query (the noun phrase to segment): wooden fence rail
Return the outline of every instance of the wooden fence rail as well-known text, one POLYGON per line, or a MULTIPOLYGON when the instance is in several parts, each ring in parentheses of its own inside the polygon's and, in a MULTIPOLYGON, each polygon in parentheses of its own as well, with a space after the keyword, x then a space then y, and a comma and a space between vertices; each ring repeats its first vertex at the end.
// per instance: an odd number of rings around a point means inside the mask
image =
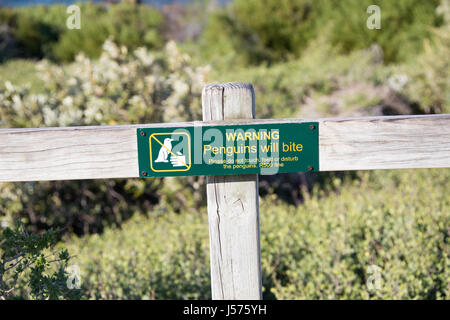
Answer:
POLYGON ((81 179, 126 178, 139 177, 136 135, 136 128, 155 127, 180 127, 240 124, 287 123, 298 123, 310 121, 319 121, 319 149, 320 171, 368 170, 376 169, 427 168, 450 167, 450 114, 438 115, 394 116, 350 118, 306 119, 235 120, 133 125, 8 129, 0 129, 0 182, 15 181, 62 180, 81 179))

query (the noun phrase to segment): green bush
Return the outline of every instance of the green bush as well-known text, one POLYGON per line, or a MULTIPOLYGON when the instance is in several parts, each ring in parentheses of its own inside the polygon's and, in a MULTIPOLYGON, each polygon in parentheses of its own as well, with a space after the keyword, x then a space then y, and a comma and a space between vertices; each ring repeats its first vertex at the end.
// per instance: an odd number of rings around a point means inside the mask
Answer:
MULTIPOLYGON (((212 68, 211 79, 218 81, 235 81, 235 79, 252 83, 255 87, 256 113, 257 118, 318 117, 328 117, 371 115, 379 115, 383 113, 377 110, 379 105, 389 104, 389 101, 383 101, 384 97, 383 91, 392 91, 388 86, 388 79, 395 72, 389 67, 385 67, 380 59, 380 48, 375 46, 367 50, 359 50, 347 55, 342 55, 330 44, 329 35, 324 33, 318 38, 310 42, 309 46, 305 49, 301 58, 294 60, 269 66, 255 66, 228 70, 220 68, 212 68)), ((404 70, 410 75, 412 69, 404 70)), ((406 96, 405 103, 409 103, 406 96)), ((392 92, 392 97, 397 94, 392 92)))
POLYGON ((36 62, 32 60, 26 59, 11 59, 0 64, 0 88, 5 89, 5 82, 8 81, 22 87, 27 86, 31 92, 36 93, 41 91, 44 86, 44 84, 36 69, 36 62))
MULTIPOLYGON (((314 195, 301 208, 285 207, 281 210, 269 206, 261 220, 263 227, 263 255, 269 258, 263 262, 267 286, 276 297, 282 299, 302 298, 317 299, 448 299, 450 293, 448 264, 449 248, 450 199, 448 195, 450 169, 431 170, 414 170, 361 172, 359 180, 347 181, 335 180, 334 185, 339 191, 328 196, 314 195), (367 268, 372 265, 377 266, 382 274, 380 290, 371 291, 366 287, 371 275, 367 268), (280 212, 287 212, 279 219, 280 212), (273 232, 264 231, 264 226, 273 232)), ((320 194, 324 191, 315 190, 320 194)))
POLYGON ((256 117, 261 118, 279 118, 294 117, 301 118, 354 116, 435 113, 448 113, 450 104, 450 75, 449 70, 450 42, 450 30, 447 23, 439 28, 429 29, 432 34, 424 43, 424 50, 412 61, 387 65, 383 63, 383 50, 377 44, 365 50, 355 50, 348 54, 343 54, 331 43, 332 30, 324 31, 305 48, 300 58, 271 65, 236 67, 220 63, 214 65, 210 76, 213 81, 221 82, 238 80, 252 83, 255 87, 256 107, 256 117))
POLYGON ((311 1, 299 0, 234 0, 227 8, 212 15, 204 34, 205 50, 212 56, 219 54, 233 56, 242 63, 274 62, 300 56, 310 41, 331 28, 331 43, 343 53, 370 47, 374 42, 383 49, 385 62, 405 61, 421 51, 423 40, 430 36, 429 28, 441 25, 443 21, 442 16, 435 11, 441 1, 402 0, 393 2, 389 0, 342 0, 338 1, 320 0, 311 1), (369 16, 365 11, 369 5, 378 5, 381 9, 381 30, 371 30, 366 27, 366 21, 369 16))
POLYGON ((8 26, 17 43, 17 48, 21 51, 20 56, 25 57, 30 57, 41 58, 45 56, 52 56, 53 45, 58 41, 60 36, 66 29, 65 25, 67 16, 66 11, 66 7, 61 5, 45 6, 40 5, 29 8, 12 8, 4 7, 0 8, 0 24, 8 26))
POLYGON ((204 217, 198 213, 184 213, 179 215, 161 208, 150 212, 148 218, 142 215, 137 215, 122 225, 121 230, 108 229, 101 235, 96 235, 70 240, 69 245, 69 251, 77 250, 74 262, 80 266, 82 284, 86 290, 87 297, 97 299, 200 299, 209 297, 210 285, 209 271, 208 230, 204 217))
POLYGON ((318 13, 313 9, 315 1, 302 1, 282 0, 272 1, 234 0, 227 10, 219 11, 211 17, 210 22, 205 32, 205 39, 210 50, 214 50, 216 46, 228 47, 245 56, 248 62, 257 63, 264 61, 279 61, 290 55, 298 54, 306 45, 308 40, 316 34, 312 27, 318 13))
MULTIPOLYGON (((450 169, 431 169, 366 172, 358 172, 359 180, 334 178, 328 190, 315 189, 311 194, 305 194, 306 202, 296 207, 280 203, 275 196, 262 199, 260 209, 262 270, 265 299, 448 299, 450 294, 449 251, 450 199, 447 192, 450 187, 450 169), (378 266, 381 274, 380 288, 374 291, 369 290, 366 283, 371 281, 370 265, 378 266)), ((75 261, 80 266, 83 282, 89 298, 130 299, 210 299, 208 222, 205 207, 194 213, 176 214, 161 208, 150 213, 148 218, 138 214, 119 229, 107 229, 104 234, 68 239, 63 244, 77 255, 75 261)))
MULTIPOLYGON (((54 43, 58 41, 60 33, 63 29, 64 17, 66 16, 65 11, 63 6, 48 7, 38 6, 31 10, 26 10, 20 9, 17 11, 13 11, 14 15, 12 19, 10 19, 9 24, 13 32, 12 33, 16 40, 19 47, 24 53, 24 57, 34 57, 41 58, 46 55, 51 55, 51 48, 54 43)), ((2 23, 8 22, 3 20, 2 23)))
POLYGON ((383 49, 385 62, 401 62, 412 58, 423 50, 423 40, 430 37, 430 28, 442 25, 444 19, 435 11, 441 2, 440 0, 423 1, 417 0, 402 0, 393 2, 389 0, 356 0, 330 1, 324 0, 320 9, 322 13, 318 22, 320 27, 331 21, 333 30, 331 40, 334 45, 341 49, 344 54, 353 50, 367 48, 375 42, 383 49), (366 21, 369 15, 365 10, 371 5, 379 5, 381 14, 381 30, 371 30, 366 27, 366 21))
MULTIPOLYGON (((73 65, 59 66, 42 60, 38 65, 44 85, 40 93, 32 93, 26 88, 15 86, 9 82, 5 82, 5 87, 0 89, 0 127, 27 127, 145 123, 201 119, 200 94, 208 72, 208 67, 194 67, 190 65, 188 56, 182 54, 173 42, 169 42, 164 51, 155 54, 142 47, 131 52, 124 47, 119 47, 111 41, 106 41, 102 55, 98 61, 93 61, 81 54, 73 65)), ((8 183, 0 184, 0 219, 11 222, 22 217, 30 229, 36 231, 53 227, 59 227, 67 232, 73 231, 79 234, 90 232, 101 232, 104 225, 119 224, 137 211, 145 212, 157 203, 167 201, 176 211, 185 206, 193 208, 204 199, 200 196, 180 195, 179 189, 194 190, 202 189, 201 178, 192 177, 170 182, 162 179, 120 179, 114 180, 8 183)))
POLYGON ((64 5, 54 5, 48 6, 42 5, 23 8, 0 8, 0 23, 10 27, 18 45, 22 50, 25 57, 47 58, 62 62, 73 61, 78 52, 83 52, 92 58, 98 58, 102 51, 102 46, 106 39, 110 38, 120 45, 124 45, 131 49, 143 46, 151 49, 163 47, 163 42, 159 32, 159 28, 163 21, 163 15, 157 10, 145 5, 138 5, 122 3, 107 7, 101 4, 85 3, 79 3, 81 18, 81 29, 75 29, 71 30, 66 27, 66 20, 69 16, 64 5))
POLYGON ((2 226, 0 232, 0 300, 13 299, 76 299, 81 297, 78 275, 69 275, 68 268, 68 263, 71 258, 67 250, 63 249, 58 252, 51 251, 56 239, 57 232, 50 230, 38 235, 28 233, 22 224, 18 221, 14 229, 2 226))
POLYGON ((155 9, 142 5, 134 5, 123 3, 111 6, 109 9, 100 6, 89 4, 83 4, 80 8, 82 15, 82 26, 80 30, 67 30, 62 33, 58 42, 53 49, 53 55, 59 61, 73 61, 75 57, 78 53, 82 52, 93 58, 99 57, 102 51, 102 46, 105 40, 109 38, 118 44, 123 45, 132 50, 138 47, 144 46, 150 49, 160 48, 164 45, 158 29, 162 22, 162 15, 155 9))
POLYGON ((450 68, 450 37, 450 22, 445 28, 435 29, 432 38, 425 43, 425 49, 414 64, 408 68, 415 71, 410 72, 410 78, 403 91, 404 94, 419 102, 423 107, 425 112, 430 113, 450 113, 450 74, 448 71, 450 68))

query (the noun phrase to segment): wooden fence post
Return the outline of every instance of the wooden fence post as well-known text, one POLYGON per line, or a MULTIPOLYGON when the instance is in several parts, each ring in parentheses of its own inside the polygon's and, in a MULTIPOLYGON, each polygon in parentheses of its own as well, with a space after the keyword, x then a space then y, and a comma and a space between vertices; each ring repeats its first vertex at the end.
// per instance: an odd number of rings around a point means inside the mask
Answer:
MULTIPOLYGON (((259 209, 258 192, 258 175, 247 175, 207 176, 207 195, 210 241, 211 276, 212 298, 217 300, 226 299, 248 299, 257 300, 262 299, 261 268, 260 263, 259 209)), ((254 91, 252 85, 247 83, 210 84, 204 88, 202 94, 203 121, 216 120, 249 119, 255 118, 254 91)))

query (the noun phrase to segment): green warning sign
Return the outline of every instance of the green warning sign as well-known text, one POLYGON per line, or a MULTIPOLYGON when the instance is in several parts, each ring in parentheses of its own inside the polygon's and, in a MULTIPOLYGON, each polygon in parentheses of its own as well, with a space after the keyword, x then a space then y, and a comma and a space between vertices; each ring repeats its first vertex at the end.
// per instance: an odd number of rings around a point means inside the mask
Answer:
POLYGON ((201 175, 254 174, 273 174, 285 172, 319 171, 318 130, 318 122, 306 122, 304 123, 292 123, 241 125, 207 126, 174 127, 158 128, 137 128, 138 153, 140 174, 141 177, 185 176, 201 175))

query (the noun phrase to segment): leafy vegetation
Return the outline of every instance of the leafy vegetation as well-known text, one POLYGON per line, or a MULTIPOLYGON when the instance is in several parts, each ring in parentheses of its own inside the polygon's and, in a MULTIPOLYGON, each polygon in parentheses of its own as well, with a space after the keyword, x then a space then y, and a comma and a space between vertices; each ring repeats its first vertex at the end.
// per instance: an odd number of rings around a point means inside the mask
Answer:
MULTIPOLYGON (((7 7, 0 8, 0 23, 7 27, 8 32, 15 40, 17 46, 16 50, 26 57, 49 58, 58 61, 73 61, 77 53, 83 52, 92 58, 98 58, 101 54, 103 42, 110 37, 117 43, 132 49, 142 46, 149 48, 160 48, 164 45, 158 29, 163 21, 162 13, 147 6, 121 3, 108 8, 102 5, 91 3, 80 3, 81 20, 82 28, 71 30, 66 27, 66 20, 69 16, 66 12, 66 6, 62 5, 44 6, 45 5, 12 9, 7 7)), ((0 55, 8 58, 6 53, 0 55)))
MULTIPOLYGON (((255 85, 257 118, 268 118, 378 115, 450 112, 450 76, 448 72, 450 51, 449 7, 445 1, 370 1, 381 6, 382 30, 370 30, 365 27, 367 1, 236 0, 227 7, 214 13, 203 35, 197 41, 198 29, 188 30, 189 17, 172 27, 186 30, 184 45, 162 41, 173 31, 163 30, 181 11, 175 7, 164 13, 166 21, 155 9, 122 4, 108 8, 91 4, 83 4, 83 28, 75 33, 65 28, 66 14, 62 6, 36 7, 32 10, 0 8, 0 39, 8 39, 10 46, 0 46, 0 56, 5 60, 16 57, 20 51, 43 60, 9 60, 0 65, 0 127, 31 127, 186 121, 201 119, 200 89, 208 82, 247 81, 255 85), (54 61, 73 61, 63 65, 54 61)), ((1 278, 0 298, 77 298, 81 292, 67 291, 64 285, 68 258, 66 251, 55 255, 56 262, 49 265, 55 239, 63 240, 57 246, 77 255, 70 260, 81 267, 82 295, 89 298, 130 299, 210 298, 208 233, 205 203, 205 177, 11 183, 0 184, 1 278), (14 252, 25 252, 28 264, 14 260, 14 252), (20 228, 9 228, 21 220, 20 228)), ((448 169, 306 174, 301 173, 261 176, 261 239, 264 297, 282 299, 375 299, 380 298, 449 299, 450 277, 448 269, 449 250, 450 199, 448 195, 450 173, 448 169), (381 269, 381 289, 369 290, 370 266, 381 269)))
POLYGON ((450 24, 442 28, 433 30, 433 36, 430 40, 425 42, 425 48, 424 53, 419 56, 413 66, 409 66, 415 70, 411 74, 411 78, 404 90, 404 94, 419 102, 423 107, 425 112, 430 113, 450 113, 450 78, 448 70, 450 69, 450 59, 448 58, 450 54, 450 24))
POLYGON ((44 82, 39 75, 34 61, 27 59, 12 59, 0 64, 0 88, 4 89, 6 88, 5 83, 7 81, 21 87, 27 87, 31 93, 37 93, 41 91, 44 86, 44 82))
MULTIPOLYGON (((103 54, 98 61, 93 61, 81 54, 72 65, 60 66, 43 61, 38 66, 44 85, 39 93, 32 93, 25 87, 19 87, 5 81, 5 89, 0 89, 0 127, 29 127, 163 122, 198 119, 201 111, 200 100, 201 90, 208 72, 208 68, 191 66, 186 55, 182 54, 173 42, 169 42, 163 52, 155 54, 142 47, 130 53, 124 46, 120 47, 106 40, 103 54)), ((33 232, 54 226, 78 233, 101 232, 104 226, 114 223, 119 224, 128 218, 136 211, 144 212, 160 201, 166 201, 173 204, 175 211, 185 206, 194 208, 203 199, 201 195, 185 198, 178 190, 195 191, 202 189, 201 178, 190 178, 186 180, 171 181, 165 189, 165 180, 138 180, 134 179, 124 180, 10 183, 2 184, 0 188, 0 209, 2 220, 10 222, 21 217, 33 232)))
POLYGON ((430 40, 426 41, 425 50, 411 62, 386 65, 383 61, 383 50, 376 45, 344 55, 331 45, 329 35, 325 33, 310 43, 303 53, 301 58, 268 66, 264 65, 227 70, 219 66, 211 70, 210 79, 218 82, 239 80, 251 82, 255 87, 257 110, 257 116, 263 118, 306 117, 409 114, 450 112, 450 77, 448 72, 450 51, 450 29, 446 27, 434 29, 430 40))
POLYGON ((75 287, 75 279, 69 278, 67 270, 69 261, 71 258, 67 250, 63 249, 58 252, 52 252, 48 253, 48 249, 54 246, 56 239, 56 232, 51 229, 40 235, 29 234, 21 223, 17 222, 14 229, 7 227, 2 230, 2 235, 0 239, 0 300, 11 299, 76 299, 81 297, 81 291, 75 287))
POLYGON ((211 55, 234 56, 237 62, 248 63, 274 62, 300 56, 311 40, 317 37, 322 33, 331 31, 330 43, 342 53, 348 53, 354 50, 366 48, 375 43, 383 49, 385 61, 390 62, 404 61, 421 51, 423 40, 430 36, 429 28, 441 25, 444 19, 435 11, 441 1, 402 0, 393 2, 388 0, 342 0, 338 1, 320 0, 235 0, 223 10, 219 11, 212 16, 204 34, 205 48, 211 55), (366 21, 369 16, 365 11, 369 5, 377 5, 381 8, 382 26, 381 30, 371 30, 366 27, 366 21))
MULTIPOLYGON (((450 294, 448 261, 450 257, 449 245, 450 203, 448 192, 450 185, 450 169, 445 169, 360 172, 357 179, 333 179, 327 190, 316 188, 311 192, 304 194, 306 200, 299 206, 286 205, 274 195, 262 199, 260 211, 262 264, 264 299, 448 299, 450 294), (370 275, 366 268, 377 265, 381 271, 380 290, 370 291, 367 286, 370 275)), ((107 229, 104 234, 70 239, 63 243, 77 255, 76 260, 83 272, 82 280, 89 298, 130 299, 210 299, 208 223, 206 209, 177 214, 163 207, 150 212, 148 217, 137 215, 117 229, 107 229)))

